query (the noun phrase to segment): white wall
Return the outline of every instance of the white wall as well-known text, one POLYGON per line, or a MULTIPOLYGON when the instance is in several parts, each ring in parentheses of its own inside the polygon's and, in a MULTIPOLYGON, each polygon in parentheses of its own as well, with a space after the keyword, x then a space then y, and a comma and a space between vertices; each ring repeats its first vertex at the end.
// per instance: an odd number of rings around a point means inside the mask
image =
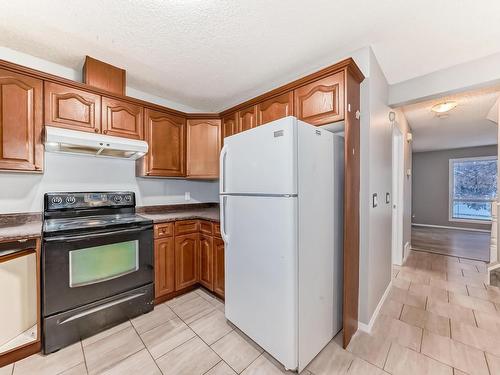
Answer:
MULTIPOLYGON (((126 190, 136 191, 138 205, 174 204, 179 203, 212 202, 218 202, 218 182, 206 182, 165 179, 135 178, 135 162, 125 160, 96 158, 85 156, 75 156, 46 153, 44 175, 0 172, 0 213, 31 212, 42 210, 42 197, 45 192, 54 191, 126 190), (184 201, 184 192, 191 192, 191 201, 184 201)), ((0 46, 0 58, 15 63, 73 80, 81 81, 81 71, 69 68, 0 46)), ((198 112, 195 109, 127 87, 127 95, 182 111, 191 112, 198 112)))
POLYGON ((109 191, 118 190, 135 191, 138 205, 152 205, 205 202, 218 202, 218 181, 213 182, 142 178, 135 177, 135 162, 126 160, 50 153, 45 153, 45 170, 43 174, 8 173, 0 173, 0 213, 31 212, 41 211, 43 207, 43 193, 54 191, 109 191), (184 192, 191 192, 191 201, 184 201, 184 192))

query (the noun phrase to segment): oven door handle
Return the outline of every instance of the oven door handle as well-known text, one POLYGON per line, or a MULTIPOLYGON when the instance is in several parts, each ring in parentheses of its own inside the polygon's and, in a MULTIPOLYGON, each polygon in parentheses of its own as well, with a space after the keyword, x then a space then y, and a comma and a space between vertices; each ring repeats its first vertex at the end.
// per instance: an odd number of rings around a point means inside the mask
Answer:
POLYGON ((91 238, 105 237, 110 235, 121 234, 128 234, 143 231, 148 229, 148 227, 142 227, 140 228, 127 229, 121 230, 109 231, 97 233, 89 233, 81 235, 68 235, 52 237, 44 237, 44 241, 48 242, 65 241, 71 242, 74 241, 91 238))

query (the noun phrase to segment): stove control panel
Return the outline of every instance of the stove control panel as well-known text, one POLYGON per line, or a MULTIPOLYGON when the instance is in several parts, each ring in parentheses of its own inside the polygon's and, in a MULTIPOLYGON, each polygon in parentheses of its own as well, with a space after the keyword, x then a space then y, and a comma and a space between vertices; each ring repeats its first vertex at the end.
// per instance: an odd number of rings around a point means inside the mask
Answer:
POLYGON ((59 192, 55 193, 45 193, 44 206, 46 211, 74 209, 110 208, 135 207, 135 192, 78 192, 74 193, 70 192, 59 192))

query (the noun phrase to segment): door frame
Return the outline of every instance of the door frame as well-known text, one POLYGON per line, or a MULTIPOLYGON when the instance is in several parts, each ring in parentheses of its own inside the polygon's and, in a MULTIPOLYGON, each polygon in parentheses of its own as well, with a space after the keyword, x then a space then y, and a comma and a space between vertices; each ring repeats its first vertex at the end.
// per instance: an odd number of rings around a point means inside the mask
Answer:
POLYGON ((392 199, 391 203, 392 219, 392 236, 391 240, 392 258, 392 264, 398 265, 402 265, 404 260, 403 229, 404 193, 404 143, 403 134, 396 122, 393 122, 392 133, 392 199))

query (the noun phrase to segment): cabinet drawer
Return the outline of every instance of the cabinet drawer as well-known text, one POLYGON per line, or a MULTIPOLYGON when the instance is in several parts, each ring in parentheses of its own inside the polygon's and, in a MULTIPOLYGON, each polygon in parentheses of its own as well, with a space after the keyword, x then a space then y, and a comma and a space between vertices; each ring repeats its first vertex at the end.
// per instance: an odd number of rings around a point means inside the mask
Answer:
POLYGON ((182 221, 179 221, 175 222, 175 236, 180 235, 192 233, 200 231, 199 230, 199 222, 196 220, 186 220, 182 221))
POLYGON ((166 223, 162 224, 158 224, 154 226, 154 234, 155 238, 161 238, 173 236, 174 232, 174 224, 172 223, 166 223))
POLYGON ((207 235, 212 235, 213 230, 212 229, 212 222, 206 221, 200 221, 200 232, 207 235))
POLYGON ((214 236, 221 238, 220 224, 218 223, 214 223, 213 226, 213 232, 214 236))

